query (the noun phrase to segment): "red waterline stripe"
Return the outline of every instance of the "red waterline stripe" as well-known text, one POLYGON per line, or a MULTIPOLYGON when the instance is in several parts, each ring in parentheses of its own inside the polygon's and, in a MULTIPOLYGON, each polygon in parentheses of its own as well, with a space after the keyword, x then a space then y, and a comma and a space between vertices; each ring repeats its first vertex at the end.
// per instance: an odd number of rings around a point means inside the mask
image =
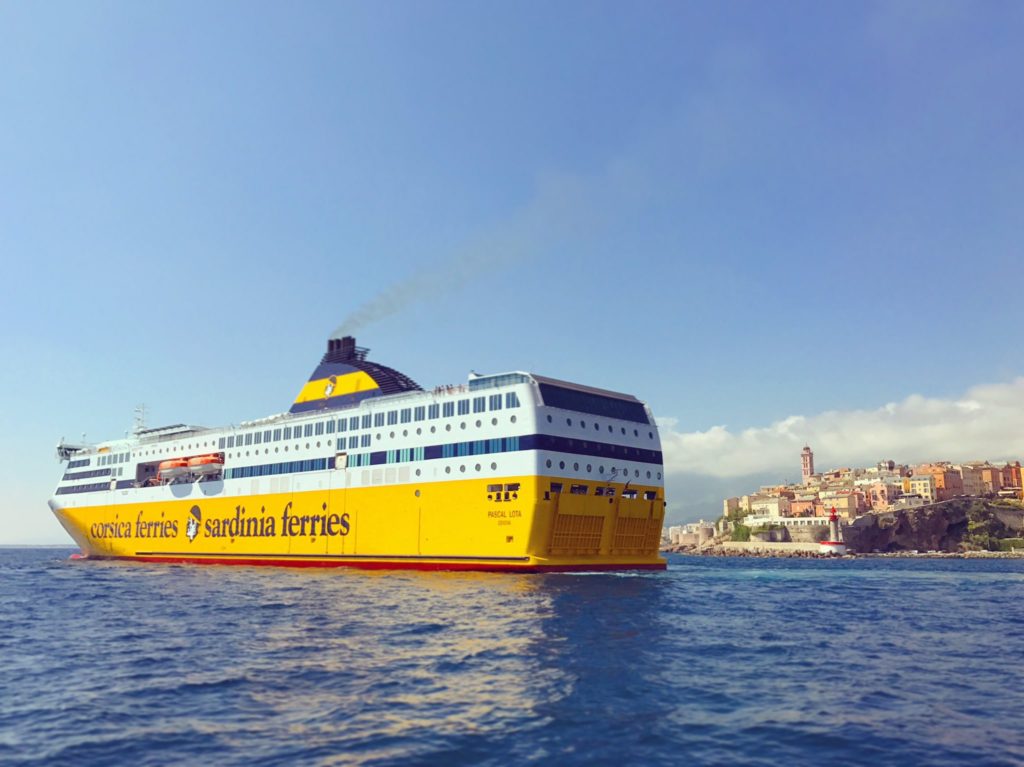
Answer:
POLYGON ((514 572, 525 573, 618 571, 639 570, 666 570, 667 563, 612 564, 517 565, 490 563, 455 562, 418 562, 307 560, 168 557, 164 556, 146 557, 114 557, 90 556, 85 559, 108 560, 172 564, 184 564, 287 567, 300 568, 328 568, 347 567, 370 570, 415 570, 448 571, 514 572))

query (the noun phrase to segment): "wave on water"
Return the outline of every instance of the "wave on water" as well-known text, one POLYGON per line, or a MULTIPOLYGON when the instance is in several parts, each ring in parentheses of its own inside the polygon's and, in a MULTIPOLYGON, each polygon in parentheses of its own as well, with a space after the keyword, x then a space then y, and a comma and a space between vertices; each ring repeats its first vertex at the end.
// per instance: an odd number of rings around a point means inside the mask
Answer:
POLYGON ((826 561, 671 558, 668 572, 541 575, 278 570, 271 568, 190 567, 68 561, 68 550, 3 549, 0 563, 0 765, 144 765, 529 764, 849 764, 1009 765, 1024 762, 1018 712, 1024 711, 1024 674, 1016 660, 1024 636, 1024 605, 1019 598, 1024 562, 1008 560, 826 561))

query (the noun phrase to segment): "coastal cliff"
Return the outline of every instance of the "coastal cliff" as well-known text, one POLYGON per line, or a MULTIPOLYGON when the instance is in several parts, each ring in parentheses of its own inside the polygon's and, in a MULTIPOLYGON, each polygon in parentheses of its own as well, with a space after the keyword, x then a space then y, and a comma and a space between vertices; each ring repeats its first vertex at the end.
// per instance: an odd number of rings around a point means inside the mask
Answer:
POLYGON ((963 498, 923 507, 863 515, 843 528, 844 540, 851 549, 858 552, 940 551, 985 550, 996 551, 1002 548, 1001 541, 1019 535, 1024 525, 1024 509, 977 498, 963 498))

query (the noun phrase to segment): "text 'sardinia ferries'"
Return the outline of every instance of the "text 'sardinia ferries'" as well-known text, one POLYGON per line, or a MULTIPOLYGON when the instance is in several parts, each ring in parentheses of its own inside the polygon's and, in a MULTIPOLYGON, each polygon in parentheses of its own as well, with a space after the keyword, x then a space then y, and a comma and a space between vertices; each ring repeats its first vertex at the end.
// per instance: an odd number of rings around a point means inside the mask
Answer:
POLYGON ((266 565, 534 571, 665 568, 658 551, 664 512, 663 466, 658 432, 649 409, 635 397, 520 372, 469 377, 468 383, 425 390, 395 369, 369 361, 353 338, 330 339, 326 353, 288 413, 221 429, 180 425, 136 431, 132 438, 93 445, 58 445, 58 455, 68 468, 48 504, 87 557, 169 562, 266 565))

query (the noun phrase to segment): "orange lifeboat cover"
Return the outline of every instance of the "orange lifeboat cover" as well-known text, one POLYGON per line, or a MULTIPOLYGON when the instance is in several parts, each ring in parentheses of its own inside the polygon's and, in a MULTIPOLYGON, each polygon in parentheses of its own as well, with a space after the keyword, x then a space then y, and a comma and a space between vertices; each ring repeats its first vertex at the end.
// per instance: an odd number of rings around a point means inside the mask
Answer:
POLYGON ((194 457, 188 460, 188 466, 193 467, 197 466, 212 465, 214 464, 219 465, 224 463, 223 458, 215 454, 207 455, 194 457))
POLYGON ((163 471, 169 469, 187 467, 189 462, 185 459, 181 458, 182 459, 172 459, 159 463, 158 470, 163 471))

